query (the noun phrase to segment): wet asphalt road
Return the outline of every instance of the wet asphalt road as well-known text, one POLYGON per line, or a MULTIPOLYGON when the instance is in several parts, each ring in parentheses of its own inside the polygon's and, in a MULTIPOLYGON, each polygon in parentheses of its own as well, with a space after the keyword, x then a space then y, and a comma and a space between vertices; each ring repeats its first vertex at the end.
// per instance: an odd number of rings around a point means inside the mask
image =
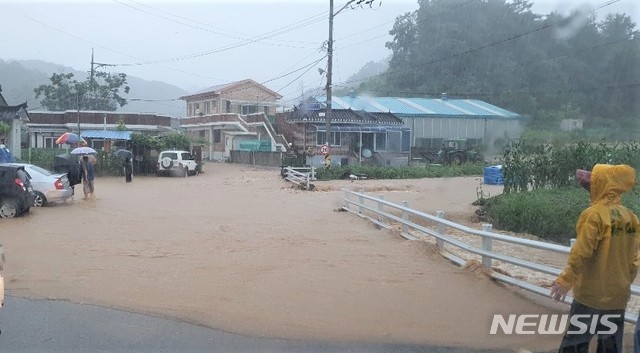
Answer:
POLYGON ((407 345, 391 345, 346 343, 330 343, 256 338, 233 334, 175 321, 87 305, 80 305, 62 301, 30 300, 7 296, 5 308, 0 309, 0 352, 65 352, 106 352, 151 352, 155 353, 166 352, 195 353, 205 352, 246 353, 286 353, 290 352, 311 353, 331 352, 368 353, 415 352, 453 353, 474 353, 468 349, 460 349, 407 345))

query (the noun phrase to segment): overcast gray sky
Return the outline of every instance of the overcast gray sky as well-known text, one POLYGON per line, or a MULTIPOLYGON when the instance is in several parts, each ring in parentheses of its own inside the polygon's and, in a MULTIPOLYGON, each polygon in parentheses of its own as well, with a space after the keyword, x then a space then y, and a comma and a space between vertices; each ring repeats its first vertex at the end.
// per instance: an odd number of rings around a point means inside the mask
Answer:
MULTIPOLYGON (((0 59, 40 59, 82 70, 89 70, 91 48, 95 48, 95 62, 119 65, 116 70, 146 79, 164 81, 191 91, 217 84, 250 78, 260 82, 288 97, 294 96, 303 87, 307 89, 318 88, 325 84, 316 68, 326 68, 326 59, 313 63, 325 56, 321 48, 328 35, 328 0, 197 1, 193 0, 184 2, 152 0, 51 1, 43 0, 37 2, 0 0, 0 31, 4 35, 0 48, 0 59)), ((334 83, 343 81, 369 61, 382 59, 390 54, 383 44, 391 38, 388 34, 395 17, 418 8, 417 0, 383 0, 379 7, 377 0, 374 8, 347 9, 335 17, 334 83)), ((640 22, 640 1, 636 0, 536 0, 535 12, 546 13, 556 10, 564 13, 584 5, 592 6, 613 2, 596 13, 601 16, 608 12, 625 12, 640 22)), ((335 0, 336 11, 348 0, 335 0)))

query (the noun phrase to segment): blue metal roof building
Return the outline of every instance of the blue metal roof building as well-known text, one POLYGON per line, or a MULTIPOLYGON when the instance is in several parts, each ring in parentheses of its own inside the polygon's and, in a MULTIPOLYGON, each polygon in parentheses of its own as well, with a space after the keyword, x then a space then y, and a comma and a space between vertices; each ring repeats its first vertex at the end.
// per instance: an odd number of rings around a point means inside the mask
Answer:
MULTIPOLYGON (((523 129, 523 123, 527 117, 480 100, 472 99, 457 99, 449 98, 443 94, 442 98, 371 97, 357 96, 332 96, 332 109, 341 109, 363 110, 367 112, 382 112, 391 113, 402 119, 405 126, 411 129, 411 147, 439 147, 443 138, 464 138, 474 142, 485 144, 488 148, 499 147, 496 141, 520 136, 523 129)), ((326 104, 326 96, 321 96, 312 98, 319 103, 326 104)))
MULTIPOLYGON (((479 100, 471 99, 449 99, 385 97, 338 96, 332 98, 332 109, 344 109, 363 110, 367 112, 388 112, 398 116, 426 116, 453 117, 471 117, 501 119, 522 119, 524 116, 501 108, 479 100)), ((322 96, 314 99, 321 103, 326 103, 326 97, 322 96)))

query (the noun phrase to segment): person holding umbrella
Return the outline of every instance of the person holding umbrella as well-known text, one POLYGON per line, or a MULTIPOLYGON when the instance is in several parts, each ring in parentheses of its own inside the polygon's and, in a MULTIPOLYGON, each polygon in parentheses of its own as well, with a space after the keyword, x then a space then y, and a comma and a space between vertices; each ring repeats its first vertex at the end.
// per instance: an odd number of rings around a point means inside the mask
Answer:
POLYGON ((93 163, 89 162, 89 156, 87 155, 82 156, 83 186, 84 198, 85 200, 91 197, 95 197, 94 190, 94 186, 95 172, 93 163))
POLYGON ((124 158, 123 169, 124 167, 125 180, 127 183, 132 181, 132 169, 133 165, 132 159, 133 155, 132 152, 125 149, 120 149, 116 151, 115 150, 114 155, 117 157, 124 158))
POLYGON ((128 183, 132 181, 132 163, 130 158, 126 156, 124 164, 125 177, 125 181, 128 183))

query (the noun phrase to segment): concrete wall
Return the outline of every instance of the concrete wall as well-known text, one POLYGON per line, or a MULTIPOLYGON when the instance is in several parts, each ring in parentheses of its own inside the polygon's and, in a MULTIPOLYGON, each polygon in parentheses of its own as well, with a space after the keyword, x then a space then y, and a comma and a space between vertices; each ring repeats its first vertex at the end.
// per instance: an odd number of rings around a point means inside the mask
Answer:
POLYGON ((282 162, 283 153, 279 152, 262 152, 246 151, 242 151, 233 150, 231 153, 230 162, 235 163, 244 164, 265 166, 280 167, 282 162))
POLYGON ((19 119, 12 119, 12 127, 11 131, 7 134, 8 136, 8 140, 5 146, 10 149, 11 153, 13 154, 15 158, 20 159, 22 158, 21 153, 21 139, 22 135, 21 133, 23 122, 19 119))

